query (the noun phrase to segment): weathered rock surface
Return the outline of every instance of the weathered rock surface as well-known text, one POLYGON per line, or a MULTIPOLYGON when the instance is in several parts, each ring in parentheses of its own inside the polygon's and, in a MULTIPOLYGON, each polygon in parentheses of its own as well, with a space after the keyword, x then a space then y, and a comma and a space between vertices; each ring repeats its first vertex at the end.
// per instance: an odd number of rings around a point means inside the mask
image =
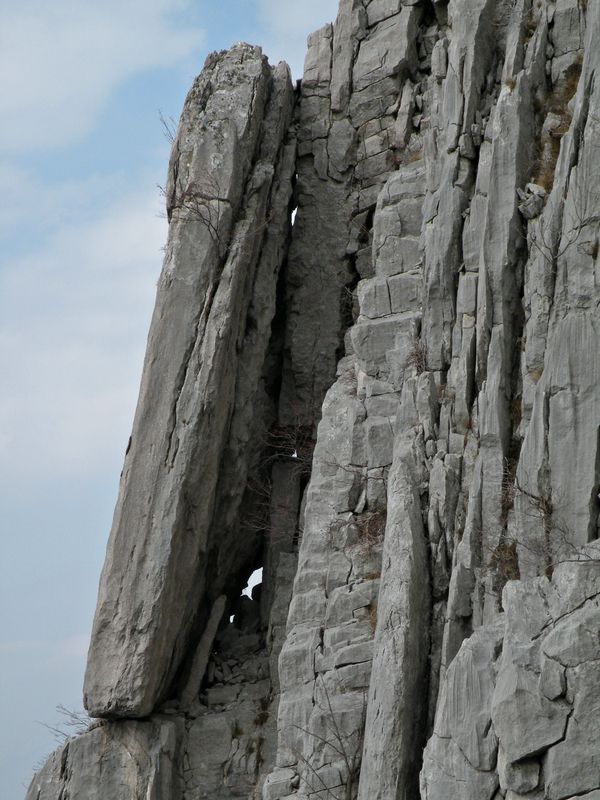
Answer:
POLYGON ((205 605, 218 596, 231 575, 232 562, 241 567, 252 552, 230 521, 241 502, 252 451, 252 408, 259 391, 275 308, 277 278, 287 231, 293 161, 284 144, 293 103, 288 70, 271 71, 259 49, 240 44, 229 52, 211 58, 187 98, 170 165, 167 193, 171 223, 164 268, 161 276, 134 427, 126 459, 100 589, 84 690, 86 707, 92 716, 144 717, 173 691, 173 681, 199 625, 206 623, 205 605))
POLYGON ((504 615, 497 623, 481 627, 462 646, 448 670, 441 693, 434 733, 426 748, 421 783, 423 798, 493 797, 497 787, 513 797, 532 796, 559 800, 597 789, 599 749, 591 731, 598 712, 598 640, 591 641, 600 622, 599 592, 600 566, 597 548, 581 552, 580 560, 559 564, 550 581, 546 577, 507 584, 503 596, 504 615))
POLYGON ((600 752, 596 732, 600 698, 600 402, 599 248, 600 234, 600 5, 579 0, 341 0, 337 21, 309 37, 304 81, 294 94, 285 67, 270 68, 259 50, 243 44, 211 57, 188 97, 172 155, 166 196, 171 229, 150 337, 141 392, 101 585, 85 687, 86 707, 104 720, 54 754, 32 783, 27 800, 78 798, 324 800, 567 800, 600 797, 600 752), (238 597, 248 575, 262 565, 264 581, 251 597, 238 597))
POLYGON ((64 747, 52 754, 43 768, 35 777, 28 792, 28 797, 45 800, 67 797, 91 799, 136 797, 157 800, 164 797, 178 797, 177 745, 183 723, 177 723, 166 717, 158 717, 151 722, 125 721, 119 724, 110 723, 102 724, 66 743, 64 747))

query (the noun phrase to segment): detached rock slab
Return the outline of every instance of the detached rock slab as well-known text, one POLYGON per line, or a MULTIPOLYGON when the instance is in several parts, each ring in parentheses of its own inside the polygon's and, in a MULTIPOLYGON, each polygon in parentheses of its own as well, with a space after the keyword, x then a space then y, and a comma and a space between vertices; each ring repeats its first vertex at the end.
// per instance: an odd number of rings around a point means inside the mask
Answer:
POLYGON ((272 239, 285 243, 289 225, 287 210, 294 164, 284 140, 291 117, 293 95, 288 68, 271 69, 259 48, 240 43, 227 52, 211 55, 187 98, 172 155, 167 194, 170 232, 149 338, 139 399, 101 581, 84 686, 84 704, 93 717, 144 717, 176 692, 173 682, 183 662, 195 649, 214 601, 253 553, 251 537, 240 537, 234 519, 246 486, 250 442, 239 435, 259 390, 274 312, 277 278, 283 250, 272 239))

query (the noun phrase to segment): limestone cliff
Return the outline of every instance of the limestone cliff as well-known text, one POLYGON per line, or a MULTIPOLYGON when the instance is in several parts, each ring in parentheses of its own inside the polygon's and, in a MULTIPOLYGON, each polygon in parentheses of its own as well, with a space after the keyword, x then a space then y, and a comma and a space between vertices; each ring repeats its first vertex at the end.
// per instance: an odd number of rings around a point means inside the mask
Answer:
POLYGON ((600 711, 600 320, 600 2, 586 0, 342 0, 337 20, 309 37, 304 79, 294 90, 286 66, 270 67, 259 49, 243 44, 210 56, 186 101, 171 157, 167 190, 169 237, 150 334, 141 390, 101 582, 84 690, 91 728, 53 754, 31 784, 26 800, 231 800, 293 800, 494 800, 600 798, 600 744, 595 733, 600 711), (248 575, 263 566, 263 583, 249 597, 239 597, 248 575))

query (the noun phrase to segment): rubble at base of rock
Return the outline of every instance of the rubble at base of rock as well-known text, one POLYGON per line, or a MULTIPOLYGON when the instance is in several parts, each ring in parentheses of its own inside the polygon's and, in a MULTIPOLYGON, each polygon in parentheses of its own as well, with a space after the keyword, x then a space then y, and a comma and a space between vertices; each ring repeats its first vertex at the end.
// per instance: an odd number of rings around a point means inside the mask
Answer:
POLYGON ((304 79, 295 92, 285 66, 270 68, 260 49, 243 44, 209 58, 187 99, 171 158, 167 196, 170 231, 135 421, 101 584, 84 691, 93 726, 52 755, 33 780, 26 800, 294 800, 564 800, 600 798, 600 746, 594 733, 600 710, 600 328, 600 159, 600 4, 578 0, 341 0, 337 21, 309 37, 304 79), (250 597, 239 598, 248 574, 263 566, 263 585, 250 597))

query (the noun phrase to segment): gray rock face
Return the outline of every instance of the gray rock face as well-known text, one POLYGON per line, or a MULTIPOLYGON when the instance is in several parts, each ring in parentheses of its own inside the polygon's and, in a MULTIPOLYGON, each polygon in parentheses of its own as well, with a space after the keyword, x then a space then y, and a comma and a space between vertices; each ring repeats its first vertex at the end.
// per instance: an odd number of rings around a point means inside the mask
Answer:
POLYGON ((166 697, 196 628, 205 621, 203 602, 217 596, 230 575, 219 566, 224 554, 241 565, 249 555, 230 520, 241 502, 252 444, 250 426, 253 403, 258 394, 274 311, 279 255, 287 234, 287 208, 294 162, 283 145, 293 101, 287 70, 270 71, 259 49, 240 44, 226 54, 211 57, 187 98, 169 169, 168 206, 171 219, 169 240, 153 318, 137 411, 101 582, 84 691, 86 706, 92 716, 146 716, 166 697), (225 451, 237 464, 220 466, 225 451))
POLYGON ((285 66, 270 68, 259 50, 243 44, 210 58, 187 99, 171 160, 166 194, 170 231, 137 411, 100 590, 85 687, 87 708, 102 721, 54 754, 32 783, 27 800, 110 797, 119 800, 293 800, 568 800, 600 797, 599 705, 600 623, 600 329, 598 324, 600 213, 600 5, 573 0, 439 0, 342 0, 337 20, 309 37, 304 80, 294 95, 285 66), (251 570, 263 566, 263 583, 251 598, 238 596, 251 570))
POLYGON ((504 619, 483 627, 465 641, 448 670, 442 689, 434 733, 426 748, 421 779, 422 797, 433 798, 493 796, 498 784, 507 797, 536 796, 554 799, 581 796, 598 786, 598 747, 590 729, 597 714, 598 644, 590 640, 600 621, 598 598, 600 569, 596 550, 582 553, 581 560, 559 564, 551 580, 540 578, 508 583, 503 593, 504 619))
POLYGON ((343 336, 352 321, 352 293, 359 278, 371 275, 371 228, 379 190, 400 161, 412 125, 408 113, 413 104, 413 83, 418 71, 417 38, 421 9, 415 5, 401 7, 399 3, 371 4, 366 14, 362 3, 342 0, 336 22, 310 36, 298 112, 297 213, 289 255, 285 353, 280 414, 286 425, 297 420, 312 426, 319 420, 324 395, 335 378, 336 364, 343 352, 343 336), (403 102, 405 114, 397 113, 403 102))
MULTIPOLYGON (((419 744, 423 737, 427 708, 420 700, 425 695, 429 644, 428 620, 430 596, 427 574, 427 549, 418 490, 423 444, 417 425, 411 436, 405 434, 397 437, 388 486, 389 499, 380 593, 378 599, 373 661, 368 698, 363 755, 358 798, 409 797, 416 787, 419 744)), ((416 387, 407 382, 406 393, 415 391, 416 387)))
POLYGON ((42 800, 57 800, 64 797, 74 797, 91 800, 109 797, 119 798, 132 797, 159 799, 165 797, 180 797, 176 763, 179 740, 183 723, 178 724, 164 716, 150 722, 124 721, 120 723, 105 723, 67 742, 64 747, 52 754, 43 768, 33 779, 27 797, 42 800))
POLYGON ((491 707, 495 657, 502 640, 502 633, 498 626, 487 629, 480 629, 464 643, 448 669, 440 691, 439 702, 433 733, 425 749, 423 770, 421 776, 421 797, 427 800, 441 799, 493 797, 498 786, 498 778, 494 770, 499 742, 491 725, 491 707))

